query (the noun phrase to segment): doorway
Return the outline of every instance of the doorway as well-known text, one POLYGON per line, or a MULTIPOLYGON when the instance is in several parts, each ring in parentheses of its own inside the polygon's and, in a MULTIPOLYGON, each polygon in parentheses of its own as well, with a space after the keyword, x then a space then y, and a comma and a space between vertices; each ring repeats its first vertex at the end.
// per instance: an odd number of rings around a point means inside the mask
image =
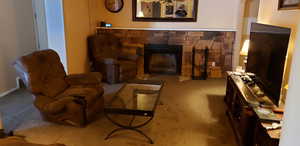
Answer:
POLYGON ((34 19, 37 44, 37 48, 40 50, 48 49, 52 49, 58 53, 66 71, 67 73, 67 61, 66 48, 65 37, 64 20, 63 5, 63 1, 61 0, 32 0, 33 2, 33 6, 35 19, 34 19))

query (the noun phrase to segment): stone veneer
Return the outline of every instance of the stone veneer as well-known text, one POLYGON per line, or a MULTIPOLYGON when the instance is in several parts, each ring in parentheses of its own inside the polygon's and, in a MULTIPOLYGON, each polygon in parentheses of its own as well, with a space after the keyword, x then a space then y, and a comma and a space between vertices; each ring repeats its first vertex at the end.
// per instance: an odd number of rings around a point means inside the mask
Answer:
MULTIPOLYGON (((176 31, 168 30, 142 30, 120 29, 99 29, 98 33, 106 32, 107 33, 111 33, 120 38, 123 44, 133 45, 142 47, 145 44, 160 44, 179 45, 183 45, 182 68, 182 76, 191 76, 192 72, 192 50, 194 46, 197 49, 204 49, 207 47, 209 48, 208 71, 209 77, 225 77, 225 72, 232 69, 232 63, 233 49, 235 36, 235 32, 229 31, 184 31, 180 30, 176 31), (215 67, 213 67, 213 62, 215 62, 215 67)), ((139 74, 143 74, 143 59, 140 59, 139 64, 139 74)), ((199 63, 199 57, 196 57, 199 63)), ((196 74, 200 74, 197 71, 196 74)))

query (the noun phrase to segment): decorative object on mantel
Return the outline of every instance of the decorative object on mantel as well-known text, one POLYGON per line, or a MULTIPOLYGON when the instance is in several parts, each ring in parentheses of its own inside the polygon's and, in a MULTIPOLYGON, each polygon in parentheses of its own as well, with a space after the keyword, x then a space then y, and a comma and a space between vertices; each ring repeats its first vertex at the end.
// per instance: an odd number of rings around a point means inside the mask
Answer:
POLYGON ((300 0, 279 0, 278 9, 281 10, 287 10, 300 9, 300 0))
POLYGON ((133 21, 150 21, 164 22, 168 21, 175 22, 197 22, 197 18, 198 0, 133 0, 132 3, 132 11, 133 21))
POLYGON ((122 10, 122 9, 124 5, 124 1, 122 0, 105 0, 105 8, 109 11, 113 13, 117 13, 122 10))
POLYGON ((103 21, 102 20, 99 24, 100 27, 112 27, 112 24, 107 23, 103 21))

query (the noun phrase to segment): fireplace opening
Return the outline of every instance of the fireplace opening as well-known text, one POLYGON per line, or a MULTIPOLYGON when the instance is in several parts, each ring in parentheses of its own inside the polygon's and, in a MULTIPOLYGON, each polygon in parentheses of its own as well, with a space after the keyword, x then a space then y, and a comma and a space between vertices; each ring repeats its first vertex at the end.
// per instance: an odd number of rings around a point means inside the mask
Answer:
POLYGON ((155 72, 168 73, 173 74, 177 72, 176 56, 173 54, 153 54, 151 57, 149 67, 150 72, 155 72))
POLYGON ((145 73, 152 74, 150 73, 161 74, 181 74, 182 56, 182 47, 181 45, 177 45, 157 44, 147 44, 145 45, 144 56, 144 69, 145 73))

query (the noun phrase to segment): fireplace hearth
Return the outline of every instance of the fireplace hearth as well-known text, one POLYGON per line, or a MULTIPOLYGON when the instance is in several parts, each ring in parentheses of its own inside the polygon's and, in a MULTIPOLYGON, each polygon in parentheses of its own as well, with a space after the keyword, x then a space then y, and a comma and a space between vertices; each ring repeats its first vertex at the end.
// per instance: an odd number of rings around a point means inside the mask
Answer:
POLYGON ((151 73, 160 74, 176 74, 180 75, 181 73, 182 59, 182 45, 178 45, 158 44, 145 44, 144 51, 144 72, 147 74, 153 74, 151 73))

